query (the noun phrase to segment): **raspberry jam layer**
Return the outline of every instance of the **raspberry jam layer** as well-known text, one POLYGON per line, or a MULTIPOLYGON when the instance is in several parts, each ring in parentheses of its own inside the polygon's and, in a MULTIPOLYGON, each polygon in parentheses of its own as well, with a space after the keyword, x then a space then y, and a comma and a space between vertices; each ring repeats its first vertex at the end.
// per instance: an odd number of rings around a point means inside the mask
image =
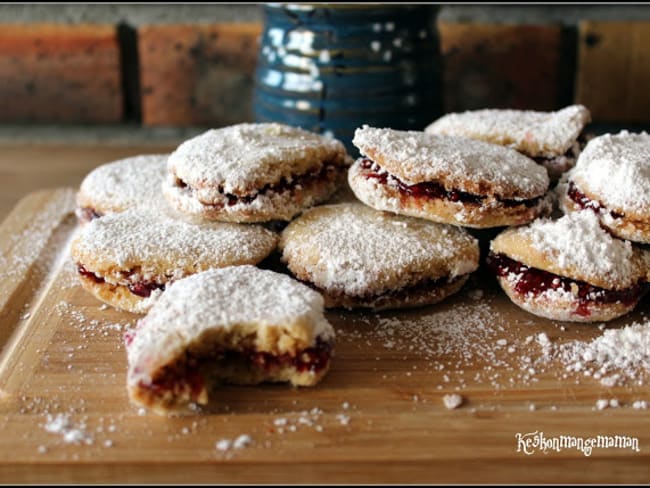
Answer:
MULTIPOLYGON (((222 189, 218 190, 227 198, 227 206, 233 206, 240 203, 249 204, 255 200, 258 196, 270 193, 280 193, 297 190, 303 186, 309 184, 319 181, 330 181, 334 179, 335 175, 343 169, 342 166, 330 163, 325 163, 320 170, 288 178, 283 177, 279 182, 271 184, 266 184, 254 193, 249 195, 237 195, 229 193, 223 193, 222 189)), ((185 189, 192 193, 196 192, 196 189, 181 179, 176 178, 176 185, 180 188, 185 189)), ((204 205, 219 207, 224 206, 220 203, 214 203, 200 202, 204 205)))
MULTIPOLYGON (((149 281, 138 281, 126 285, 130 291, 132 293, 143 298, 149 297, 154 290, 165 290, 165 284, 161 284, 149 281)), ((97 284, 105 283, 104 278, 98 276, 94 273, 88 270, 82 265, 78 263, 78 273, 86 278, 90 279, 97 284)))
POLYGON ((328 366, 330 360, 332 349, 332 343, 324 341, 319 338, 313 347, 307 348, 300 352, 295 357, 288 354, 278 355, 274 355, 266 352, 252 351, 247 351, 243 353, 234 353, 239 355, 243 354, 251 363, 264 370, 269 371, 280 368, 292 367, 297 371, 302 373, 308 371, 314 373, 318 373, 328 366))
POLYGON ((187 395, 190 401, 196 401, 205 388, 206 379, 201 372, 202 366, 211 361, 222 361, 229 364, 238 364, 242 360, 256 368, 270 374, 279 369, 292 368, 299 372, 308 372, 319 373, 329 365, 333 347, 332 343, 318 338, 314 346, 301 351, 295 356, 287 354, 275 355, 270 353, 253 350, 235 351, 215 351, 212 355, 203 357, 194 357, 188 352, 185 356, 184 360, 173 365, 165 367, 159 375, 150 383, 141 381, 138 386, 149 390, 155 395, 161 397, 170 392, 177 396, 181 394, 187 395))
POLYGON ((94 208, 90 207, 81 207, 77 209, 77 215, 79 219, 85 222, 89 222, 95 219, 103 216, 103 214, 99 213, 94 208))
MULTIPOLYGON (((380 167, 378 164, 369 159, 365 158, 361 160, 360 164, 364 170, 364 177, 368 179, 375 179, 382 184, 389 184, 398 188, 401 194, 416 198, 441 199, 469 204, 481 205, 486 198, 485 196, 473 194, 456 189, 447 190, 444 186, 436 182, 426 182, 409 185, 380 167)), ((542 197, 535 197, 537 198, 524 200, 498 199, 499 203, 506 207, 514 207, 522 205, 528 208, 532 207, 538 204, 542 197)))
POLYGON ((607 212, 614 218, 620 218, 624 217, 624 214, 615 211, 609 210, 601 203, 595 200, 592 200, 579 190, 573 181, 570 181, 568 187, 567 196, 578 206, 582 209, 590 209, 597 213, 602 212, 607 212))
POLYGON ((588 305, 593 304, 620 303, 626 306, 631 306, 638 302, 643 290, 642 285, 636 285, 623 290, 608 290, 594 286, 582 281, 577 281, 538 269, 529 267, 502 254, 489 253, 486 264, 498 277, 507 277, 511 275, 518 275, 514 288, 516 292, 522 295, 529 295, 538 296, 550 290, 562 290, 573 295, 579 304, 576 314, 587 316, 591 315, 588 305))

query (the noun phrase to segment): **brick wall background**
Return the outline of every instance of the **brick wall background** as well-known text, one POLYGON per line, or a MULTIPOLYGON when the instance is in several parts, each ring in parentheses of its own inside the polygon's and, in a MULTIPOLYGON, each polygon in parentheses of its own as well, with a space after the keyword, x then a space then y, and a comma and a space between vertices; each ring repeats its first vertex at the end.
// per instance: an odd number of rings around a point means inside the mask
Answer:
MULTIPOLYGON (((259 36, 263 23, 262 5, 125 5, 4 5, 0 5, 0 124, 134 124, 141 127, 183 127, 220 126, 251 119, 251 97, 259 36)), ((551 110, 577 101, 589 106, 596 122, 650 123, 650 5, 497 6, 441 5, 436 23, 441 58, 441 100, 445 112, 488 107, 506 107, 551 110)))

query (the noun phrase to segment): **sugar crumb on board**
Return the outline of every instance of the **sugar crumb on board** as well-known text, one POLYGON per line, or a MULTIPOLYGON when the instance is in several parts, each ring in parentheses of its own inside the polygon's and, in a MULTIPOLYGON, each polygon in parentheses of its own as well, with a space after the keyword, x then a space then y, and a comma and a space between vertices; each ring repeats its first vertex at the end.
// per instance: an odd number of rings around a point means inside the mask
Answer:
POLYGON ((442 400, 444 405, 446 409, 455 409, 459 407, 463 404, 464 400, 462 396, 458 394, 448 394, 443 396, 442 400))

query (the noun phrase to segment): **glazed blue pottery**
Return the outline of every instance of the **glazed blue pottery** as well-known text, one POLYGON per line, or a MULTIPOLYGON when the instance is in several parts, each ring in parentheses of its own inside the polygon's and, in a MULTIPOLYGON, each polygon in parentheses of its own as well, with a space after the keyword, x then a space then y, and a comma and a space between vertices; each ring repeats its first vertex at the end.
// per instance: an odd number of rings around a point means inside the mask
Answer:
POLYGON ((265 22, 258 60, 254 100, 255 119, 260 122, 279 122, 335 137, 343 141, 352 153, 357 154, 351 143, 355 128, 365 124, 377 127, 421 130, 439 115, 438 51, 434 28, 436 7, 428 5, 340 4, 267 4, 265 8, 265 22))

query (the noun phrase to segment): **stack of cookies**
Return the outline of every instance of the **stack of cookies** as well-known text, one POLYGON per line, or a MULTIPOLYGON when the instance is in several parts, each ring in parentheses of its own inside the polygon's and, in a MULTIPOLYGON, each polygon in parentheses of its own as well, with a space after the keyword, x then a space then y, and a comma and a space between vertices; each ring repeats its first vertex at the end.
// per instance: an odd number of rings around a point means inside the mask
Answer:
POLYGON ((630 134, 626 130, 617 135, 605 135, 588 141, 582 132, 590 114, 583 106, 571 106, 554 113, 507 110, 484 110, 446 115, 425 128, 427 133, 454 137, 461 136, 506 146, 526 155, 546 168, 552 182, 559 181, 553 193, 566 215, 555 220, 549 219, 541 212, 540 217, 528 225, 505 230, 491 242, 487 263, 496 275, 501 286, 514 303, 533 314, 555 320, 582 322, 608 321, 630 312, 639 302, 645 290, 649 275, 650 211, 650 138, 648 134, 630 134))
POLYGON ((78 216, 82 226, 71 248, 83 286, 106 304, 135 313, 148 313, 126 337, 129 364, 128 387, 131 400, 161 413, 207 402, 211 385, 224 381, 243 385, 276 380, 303 386, 317 384, 328 370, 334 346, 334 332, 324 315, 324 308, 384 310, 435 304, 459 291, 479 265, 481 255, 476 230, 495 229, 487 263, 512 301, 533 314, 560 320, 603 322, 629 312, 639 302, 649 277, 650 252, 628 241, 650 244, 650 135, 625 133, 593 139, 586 146, 582 132, 590 113, 580 105, 549 113, 507 110, 487 110, 446 115, 420 132, 363 126, 357 129, 353 142, 361 155, 354 163, 340 141, 276 123, 242 124, 209 131, 185 142, 169 155, 138 156, 101 166, 87 176, 78 193, 78 216), (255 267, 277 249, 286 268, 281 273, 255 267), (354 197, 337 204, 327 201, 348 182, 354 197), (550 220, 557 194, 567 215, 557 220, 550 220))
POLYGON ((211 384, 223 381, 239 384, 254 384, 269 381, 308 386, 318 383, 328 370, 334 344, 334 330, 324 317, 324 303, 321 295, 286 275, 254 268, 275 250, 279 237, 267 224, 289 220, 304 210, 331 197, 344 182, 351 161, 341 142, 281 124, 243 124, 209 131, 181 144, 171 155, 140 156, 109 163, 94 170, 84 180, 79 191, 77 215, 82 225, 70 248, 83 287, 105 303, 133 313, 148 313, 126 337, 129 363, 128 390, 133 401, 162 413, 207 402, 211 384))

